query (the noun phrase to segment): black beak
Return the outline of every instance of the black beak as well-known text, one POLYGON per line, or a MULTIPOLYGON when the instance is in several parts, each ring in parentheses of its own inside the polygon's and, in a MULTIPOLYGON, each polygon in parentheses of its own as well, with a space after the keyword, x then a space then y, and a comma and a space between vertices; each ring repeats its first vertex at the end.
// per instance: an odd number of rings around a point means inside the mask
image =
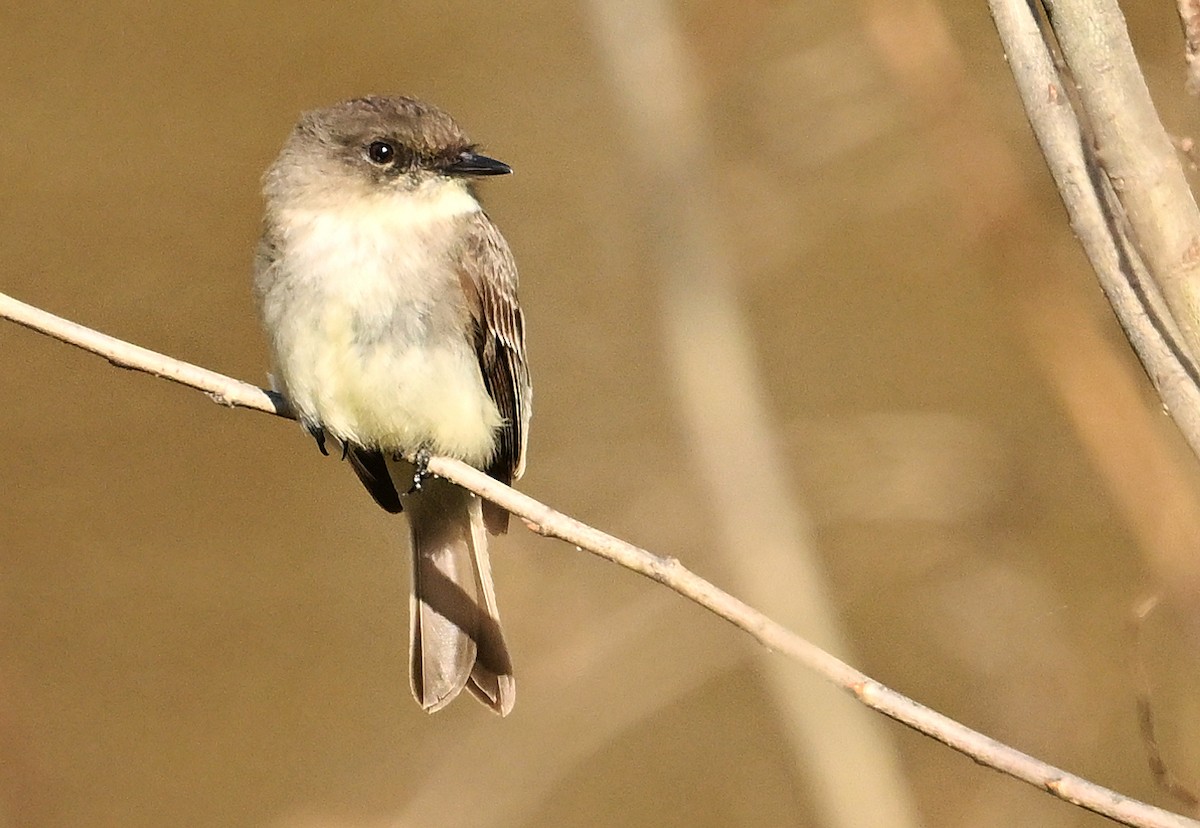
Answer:
POLYGON ((444 167, 444 171, 449 175, 473 177, 510 174, 513 170, 508 165, 498 160, 469 151, 465 151, 459 155, 458 159, 444 167))

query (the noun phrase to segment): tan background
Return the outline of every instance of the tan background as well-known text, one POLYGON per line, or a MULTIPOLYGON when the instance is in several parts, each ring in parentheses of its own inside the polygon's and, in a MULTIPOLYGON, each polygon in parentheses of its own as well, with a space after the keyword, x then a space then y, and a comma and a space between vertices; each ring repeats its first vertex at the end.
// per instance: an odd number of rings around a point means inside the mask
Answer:
MULTIPOLYGON (((501 722, 468 701, 427 718, 407 691, 404 531, 291 424, 211 405, 202 395, 128 372, 10 325, 0 328, 0 826, 95 826, 818 825, 809 768, 797 756, 778 690, 763 678, 772 656, 703 611, 626 572, 518 529, 496 545, 496 581, 520 679, 516 712, 501 722)), ((1129 624, 1138 597, 1165 589, 1169 602, 1146 629, 1164 748, 1185 782, 1200 777, 1189 557, 1166 564, 1131 531, 1072 418, 1072 392, 1039 362, 1037 328, 1022 323, 1020 283, 1061 285, 1120 355, 1120 370, 1140 386, 1139 416, 1163 422, 1073 242, 1021 114, 983 3, 945 3, 942 23, 887 4, 690 2, 675 7, 684 45, 695 62, 714 163, 694 172, 725 205, 723 230, 795 506, 810 520, 823 578, 857 666, 940 710, 1097 781, 1170 804, 1152 785, 1136 726, 1129 624), (1002 173, 1041 235, 976 233, 972 221, 1001 195, 959 185, 993 142, 1014 167, 1002 173), (928 59, 924 25, 945 25, 964 74, 915 93, 888 47, 928 59), (947 154, 935 103, 961 81, 983 108, 978 153, 947 154)), ((455 1, 436 4, 5 4, 0 15, 0 290, 111 333, 242 378, 262 382, 268 367, 248 284, 259 213, 258 179, 300 110, 366 92, 404 91, 441 103, 517 175, 487 184, 484 196, 519 260, 537 396, 525 491, 735 588, 755 566, 755 537, 728 549, 698 476, 664 350, 655 233, 622 112, 586 8, 573 3, 455 1)), ((879 726, 921 820, 929 826, 1100 825, 1100 821, 995 774, 893 724, 879 726)), ((1195 103, 1184 98, 1177 28, 1166 3, 1139 4, 1133 31, 1171 129, 1193 132, 1195 103)), ((1117 418, 1107 444, 1142 452, 1117 418)), ((1184 492, 1194 466, 1170 435, 1184 492)), ((739 457, 729 456, 728 486, 740 486, 739 457)), ((786 602, 761 608, 786 620, 786 602)))

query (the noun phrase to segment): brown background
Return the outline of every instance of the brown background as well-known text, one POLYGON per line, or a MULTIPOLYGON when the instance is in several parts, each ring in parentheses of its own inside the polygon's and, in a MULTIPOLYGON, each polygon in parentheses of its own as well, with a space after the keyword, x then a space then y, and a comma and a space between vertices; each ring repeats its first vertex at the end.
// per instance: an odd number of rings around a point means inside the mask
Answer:
MULTIPOLYGON (((290 423, 217 407, 198 394, 127 371, 7 324, 0 328, 0 826, 96 826, 817 825, 808 767, 798 759, 779 689, 763 678, 773 656, 705 612, 624 571, 518 529, 497 544, 493 565, 521 687, 515 714, 502 722, 468 702, 427 718, 407 691, 404 531, 290 423)), ((1130 617, 1141 595, 1165 594, 1145 636, 1164 748, 1185 782, 1200 776, 1191 559, 1167 563, 1132 530, 1098 454, 1104 445, 1142 451, 1118 415, 1100 446, 1080 439, 1071 388, 1046 367, 1021 285, 1051 285, 1070 297, 1140 391, 1135 417, 1164 423, 1073 241, 1028 132, 983 4, 685 3, 674 8, 702 102, 713 164, 695 171, 715 197, 796 510, 805 513, 853 663, 924 702, 1044 758, 1132 794, 1171 804, 1152 784, 1135 722, 1130 617), (935 62, 929 86, 905 80, 905 59, 935 62), (980 130, 964 145, 945 135, 960 127, 980 130), (944 24, 949 53, 927 39, 944 24), (1013 192, 961 185, 995 180, 1013 192)), ((487 184, 485 198, 520 262, 537 398, 525 491, 587 521, 682 561, 720 584, 743 584, 755 565, 754 539, 729 548, 700 482, 664 348, 655 233, 625 121, 586 7, 574 3, 458 1, 435 4, 5 4, 0 14, 0 290, 105 331, 237 377, 262 382, 268 366, 248 283, 260 208, 258 180, 299 111, 365 92, 407 91, 442 104, 517 175, 487 184)), ((924 825, 1100 825, 1092 818, 889 723, 878 725, 924 825)), ((1195 103, 1182 94, 1182 45, 1166 2, 1139 4, 1132 30, 1171 130, 1193 132, 1195 103)), ((1164 428, 1179 469, 1175 492, 1195 485, 1193 462, 1164 428)), ((1041 298, 1057 335, 1072 336, 1074 321, 1041 298)), ((737 456, 729 456, 728 486, 742 485, 737 456)), ((787 620, 787 602, 760 607, 787 620)), ((1068 348, 1087 367, 1091 348, 1068 348)))

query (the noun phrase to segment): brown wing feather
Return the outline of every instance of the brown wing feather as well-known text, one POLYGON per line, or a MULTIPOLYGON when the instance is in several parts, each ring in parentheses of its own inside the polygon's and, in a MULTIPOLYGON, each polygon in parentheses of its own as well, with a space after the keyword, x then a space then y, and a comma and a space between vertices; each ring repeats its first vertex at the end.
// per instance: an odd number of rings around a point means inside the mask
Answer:
MULTIPOLYGON (((517 297, 517 270, 507 243, 484 213, 473 215, 460 271, 460 276, 475 324, 475 345, 484 385, 505 421, 497 436, 497 448, 492 462, 486 470, 490 475, 507 484, 519 479, 524 470, 528 425, 530 417, 532 392, 525 354, 524 321, 517 297)), ((508 513, 489 503, 484 503, 484 518, 490 532, 497 533, 507 531, 508 513)))

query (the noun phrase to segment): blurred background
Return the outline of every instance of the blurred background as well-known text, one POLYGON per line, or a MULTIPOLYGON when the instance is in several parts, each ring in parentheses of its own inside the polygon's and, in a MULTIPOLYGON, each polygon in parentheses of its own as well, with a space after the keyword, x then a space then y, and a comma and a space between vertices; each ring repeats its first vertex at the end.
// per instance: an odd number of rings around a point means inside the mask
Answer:
MULTIPOLYGON (((441 104, 516 175, 487 183, 482 195, 519 261, 536 397, 525 491, 591 524, 673 557, 903 692, 1025 751, 1138 797, 1185 809, 1153 782, 1135 704, 1151 700, 1160 750, 1181 783, 1200 789, 1200 475, 1134 361, 1073 239, 1021 111, 984 4, 944 2, 448 2, 436 4, 218 3, 5 4, 0 10, 0 290, 108 333, 259 384, 269 369, 248 281, 260 215, 259 180, 300 111, 368 92, 406 92, 441 104)), ((6 323, 0 330, 0 826, 267 826, 274 828, 509 825, 1084 826, 1106 824, 863 710, 697 607, 634 575, 518 527, 494 544, 495 581, 519 680, 517 710, 503 721, 466 700, 430 718, 407 690, 407 533, 290 422, 215 406, 198 393, 128 371, 6 323)), ((1195 135, 1196 103, 1184 95, 1182 48, 1171 4, 1130 4, 1130 29, 1169 130, 1195 135)))

